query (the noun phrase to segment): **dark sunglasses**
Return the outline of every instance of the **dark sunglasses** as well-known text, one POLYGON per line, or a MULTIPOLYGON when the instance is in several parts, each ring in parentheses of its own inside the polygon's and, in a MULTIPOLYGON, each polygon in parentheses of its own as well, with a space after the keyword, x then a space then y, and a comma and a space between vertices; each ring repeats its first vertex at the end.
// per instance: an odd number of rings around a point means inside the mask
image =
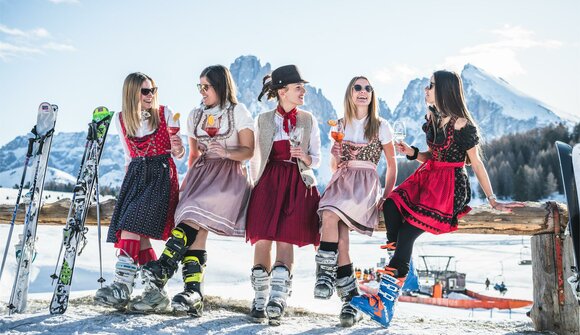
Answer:
POLYGON ((363 88, 366 92, 370 93, 373 92, 373 87, 369 85, 367 85, 363 87, 362 85, 356 84, 357 85, 353 85, 353 89, 357 92, 359 92, 363 90, 363 88))
POLYGON ((206 92, 209 88, 210 87, 214 85, 208 84, 197 84, 197 87, 200 92, 206 92))
POLYGON ((428 90, 431 90, 435 85, 435 83, 434 82, 430 82, 428 86, 426 86, 427 91, 428 90))
POLYGON ((157 90, 157 87, 152 87, 154 88, 141 88, 141 94, 144 96, 148 96, 150 94, 155 94, 157 90))

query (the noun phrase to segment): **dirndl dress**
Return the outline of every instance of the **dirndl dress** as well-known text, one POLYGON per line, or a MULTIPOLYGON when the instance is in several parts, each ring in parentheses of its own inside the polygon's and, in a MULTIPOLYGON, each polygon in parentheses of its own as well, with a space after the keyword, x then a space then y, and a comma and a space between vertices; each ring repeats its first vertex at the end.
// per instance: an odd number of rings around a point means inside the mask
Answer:
POLYGON ((464 166, 468 150, 477 145, 479 140, 476 128, 470 124, 457 131, 454 126, 457 118, 453 117, 447 124, 445 129, 439 129, 436 134, 430 122, 426 122, 423 126, 427 139, 427 143, 431 150, 432 158, 425 162, 408 178, 391 193, 388 198, 392 199, 407 222, 425 231, 435 234, 449 233, 458 229, 458 219, 466 215, 472 209, 468 204, 471 199, 471 190, 467 173, 464 166))
POLYGON ((113 214, 107 237, 107 242, 114 242, 116 247, 120 239, 121 231, 127 231, 149 238, 167 240, 174 225, 174 215, 179 196, 178 192, 179 186, 175 163, 168 152, 171 148, 167 126, 164 115, 164 106, 159 106, 160 122, 158 129, 151 134, 137 138, 127 137, 124 123, 120 115, 121 129, 132 159, 125 175, 113 214))
POLYGON ((335 213, 350 229, 362 234, 371 236, 374 230, 378 226, 379 220, 377 205, 380 198, 381 188, 377 171, 377 164, 381 157, 382 147, 380 140, 376 138, 368 143, 359 144, 348 141, 342 141, 342 160, 327 186, 320 201, 318 213, 322 219, 322 212, 327 210, 335 213))
POLYGON ((290 144, 288 140, 274 141, 266 166, 263 173, 253 190, 248 207, 246 240, 253 244, 260 240, 278 241, 296 245, 300 247, 311 244, 316 245, 320 244, 319 223, 317 212, 320 195, 316 187, 307 188, 302 179, 296 163, 290 160, 290 144))

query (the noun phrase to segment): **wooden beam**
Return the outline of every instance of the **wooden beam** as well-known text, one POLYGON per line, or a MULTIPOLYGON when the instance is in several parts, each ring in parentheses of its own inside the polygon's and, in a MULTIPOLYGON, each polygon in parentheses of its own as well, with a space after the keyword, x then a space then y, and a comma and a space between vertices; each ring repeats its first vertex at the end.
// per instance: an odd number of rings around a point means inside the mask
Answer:
MULTIPOLYGON (((459 225, 458 230, 454 233, 485 234, 514 235, 532 235, 553 232, 553 221, 547 219, 550 214, 548 210, 549 202, 545 203, 533 202, 526 202, 526 207, 513 209, 512 213, 505 213, 497 210, 493 210, 489 205, 483 205, 473 208, 471 212, 459 220, 459 225)), ((567 207, 563 204, 558 204, 562 211, 566 223, 568 219, 567 207)), ((381 220, 379 230, 385 231, 384 221, 381 214, 381 220)))
MULTIPOLYGON (((493 209, 488 205, 477 206, 467 215, 459 221, 459 228, 455 233, 486 234, 513 235, 532 235, 553 232, 552 221, 547 219, 549 214, 547 207, 549 203, 527 202, 525 208, 514 208, 512 213, 504 213, 493 209)), ((43 205, 40 215, 40 224, 65 224, 71 199, 63 199, 56 202, 43 205)), ((116 201, 112 198, 101 203, 101 223, 107 226, 110 222, 116 201)), ((10 223, 14 206, 0 205, 0 223, 10 223)), ((97 224, 94 204, 90 209, 86 224, 91 225, 97 224)), ((26 205, 20 205, 16 223, 22 223, 26 205)), ((567 222, 568 213, 565 205, 558 204, 562 210, 564 222, 567 222)), ((378 231, 385 231, 385 227, 381 212, 378 231)))

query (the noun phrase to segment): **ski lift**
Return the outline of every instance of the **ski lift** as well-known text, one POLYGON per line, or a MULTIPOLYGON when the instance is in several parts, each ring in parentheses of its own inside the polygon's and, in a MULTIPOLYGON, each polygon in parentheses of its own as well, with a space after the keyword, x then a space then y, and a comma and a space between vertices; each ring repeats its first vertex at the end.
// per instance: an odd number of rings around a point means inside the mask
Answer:
POLYGON ((505 284, 505 278, 503 274, 503 261, 500 261, 501 269, 501 273, 495 276, 494 277, 492 282, 494 283, 493 286, 494 290, 500 291, 498 292, 504 296, 507 291, 507 287, 505 284))
POLYGON ((531 250, 529 246, 524 245, 521 249, 520 252, 520 259, 518 263, 520 265, 531 265, 532 263, 532 261, 531 250))

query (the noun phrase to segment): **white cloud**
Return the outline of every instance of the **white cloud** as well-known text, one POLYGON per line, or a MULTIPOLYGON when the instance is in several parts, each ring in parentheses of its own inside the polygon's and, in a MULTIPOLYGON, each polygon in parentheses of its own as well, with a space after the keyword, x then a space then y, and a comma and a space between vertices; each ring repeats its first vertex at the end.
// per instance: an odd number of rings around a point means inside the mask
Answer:
POLYGON ((59 51, 76 51, 76 49, 74 46, 66 44, 50 42, 43 45, 43 49, 59 51))
POLYGON ((461 49, 458 55, 450 56, 445 59, 442 67, 454 70, 461 70, 466 63, 471 63, 480 66, 493 73, 502 77, 508 77, 527 73, 518 59, 518 52, 525 49, 534 48, 559 48, 564 44, 560 41, 554 40, 543 40, 537 39, 534 32, 519 26, 504 25, 501 29, 496 29, 489 31, 498 38, 496 41, 467 47, 461 49))
POLYGON ((29 38, 33 37, 42 38, 46 38, 50 37, 50 33, 46 29, 42 28, 38 28, 27 32, 16 28, 10 28, 4 25, 0 25, 0 33, 3 33, 12 37, 23 38, 29 38))
POLYGON ((20 46, 0 41, 0 59, 6 61, 10 58, 22 55, 35 54, 39 54, 43 52, 37 48, 33 48, 22 46, 20 46))
POLYGON ((43 50, 58 51, 76 51, 75 47, 69 44, 61 43, 54 41, 49 32, 43 28, 37 28, 32 30, 26 31, 17 28, 13 28, 0 24, 0 52, 0 60, 7 61, 11 58, 15 58, 21 56, 33 54, 40 54, 44 53, 43 50), (44 45, 36 47, 39 45, 38 40, 44 40, 44 45))
POLYGON ((373 80, 377 81, 378 83, 387 84, 391 83, 395 81, 401 81, 406 82, 419 76, 421 76, 421 70, 412 67, 406 64, 395 64, 388 67, 381 68, 373 74, 373 80))

